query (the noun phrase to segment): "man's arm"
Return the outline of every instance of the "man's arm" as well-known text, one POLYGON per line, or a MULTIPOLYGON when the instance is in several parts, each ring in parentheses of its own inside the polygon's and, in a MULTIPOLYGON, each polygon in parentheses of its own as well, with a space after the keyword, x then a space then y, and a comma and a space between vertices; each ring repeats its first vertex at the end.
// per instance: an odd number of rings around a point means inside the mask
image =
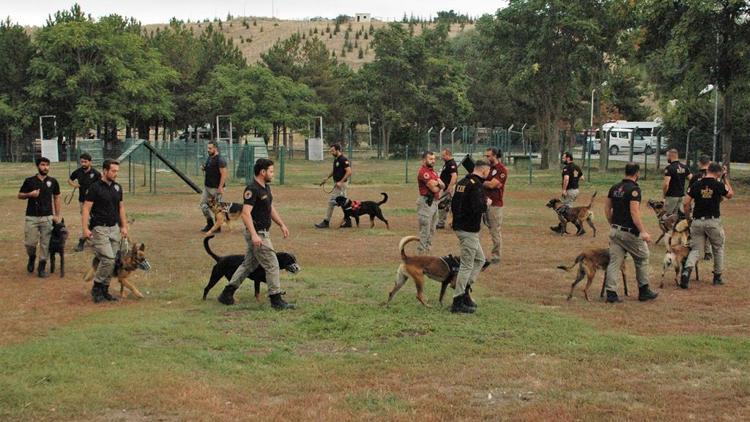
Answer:
POLYGON ((629 202, 630 211, 632 219, 636 227, 640 233, 640 237, 646 242, 650 242, 651 238, 649 234, 646 230, 642 222, 640 211, 640 202, 633 200, 629 202))
POLYGON ((287 238, 289 235, 289 231, 287 227, 281 218, 276 209, 274 205, 272 205, 271 211, 271 215, 272 221, 273 221, 281 228, 282 232, 284 238, 287 238))
POLYGON ((611 198, 607 197, 604 204, 604 209, 605 217, 609 224, 612 224, 612 210, 613 212, 611 198))
POLYGON ((220 167, 219 169, 220 175, 220 179, 218 189, 217 188, 218 193, 224 193, 224 188, 228 175, 228 171, 226 167, 220 167))
POLYGON ((90 212, 94 202, 86 200, 83 205, 81 215, 82 221, 83 233, 86 238, 91 238, 92 234, 89 227, 90 212))
POLYGON ((56 218, 59 220, 61 215, 61 203, 60 194, 57 194, 53 196, 54 216, 56 218))
POLYGON ((686 216, 690 216, 691 206, 693 198, 689 195, 686 195, 683 204, 683 211, 686 216))
POLYGON ((348 181, 351 176, 352 172, 352 168, 351 167, 347 167, 345 171, 345 174, 342 179, 341 182, 345 182, 348 181))
POLYGON ((128 235, 128 225, 124 204, 125 203, 121 200, 119 204, 120 229, 120 231, 123 237, 127 237, 128 235))
POLYGON ((68 185, 74 188, 80 188, 80 186, 77 180, 68 179, 67 181, 68 185))
POLYGON ((453 172, 452 174, 451 172, 451 178, 447 187, 446 188, 446 189, 448 192, 452 192, 455 185, 457 181, 457 172, 453 172))
POLYGON ((568 176, 567 174, 563 176, 562 186, 562 190, 563 194, 567 191, 567 189, 569 182, 569 174, 568 176))
POLYGON ((727 191, 727 195, 724 195, 725 198, 730 199, 734 196, 734 192, 730 182, 729 177, 727 173, 724 173, 725 178, 724 179, 724 184, 727 191))
POLYGON ((243 207, 241 216, 242 220, 245 225, 251 236, 252 242, 254 246, 260 246, 262 242, 256 231, 253 223, 251 214, 253 207, 252 205, 244 204, 243 207))
POLYGON ((664 196, 665 198, 669 187, 670 179, 671 181, 671 176, 670 176, 666 175, 668 176, 664 176, 662 186, 663 197, 664 196))
POLYGON ((494 177, 489 180, 483 182, 483 186, 488 189, 495 189, 500 187, 501 183, 497 178, 494 177))
POLYGON ((437 179, 438 180, 432 179, 427 182, 426 185, 430 191, 434 193, 438 192, 444 188, 444 184, 441 180, 437 179))

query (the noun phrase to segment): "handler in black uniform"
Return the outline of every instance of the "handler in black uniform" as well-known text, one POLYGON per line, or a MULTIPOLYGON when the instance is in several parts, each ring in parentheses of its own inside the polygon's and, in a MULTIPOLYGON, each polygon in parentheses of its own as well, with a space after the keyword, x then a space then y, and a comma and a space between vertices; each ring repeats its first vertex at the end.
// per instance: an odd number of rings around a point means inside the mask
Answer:
POLYGON ((442 153, 444 164, 439 175, 441 180, 444 184, 445 188, 441 193, 438 204, 438 219, 436 229, 444 229, 448 214, 451 208, 451 201, 453 192, 457 179, 457 164, 453 158, 452 151, 446 148, 442 153))
MULTIPOLYGON (((73 171, 70 175, 68 182, 70 186, 78 189, 79 195, 79 213, 82 213, 86 193, 89 187, 95 182, 99 180, 101 176, 100 172, 92 167, 92 158, 90 154, 85 152, 80 155, 80 167, 73 171)), ((77 245, 74 250, 78 252, 83 250, 86 239, 83 233, 83 227, 82 230, 82 234, 77 245)))
POLYGON ((468 293, 471 289, 471 284, 475 282, 485 262, 485 257, 480 243, 479 234, 482 216, 486 212, 491 202, 485 195, 483 183, 490 173, 490 164, 483 159, 476 160, 473 172, 457 183, 452 201, 451 208, 453 215, 453 229, 458 237, 461 249, 461 262, 455 288, 451 312, 458 313, 473 313, 477 306, 471 299, 468 293))
MULTIPOLYGON (((330 195, 325 218, 321 223, 315 224, 315 228, 329 228, 333 212, 336 205, 336 198, 339 196, 347 197, 347 185, 352 173, 351 162, 343 155, 341 144, 334 144, 330 147, 329 151, 334 158, 332 172, 320 183, 321 187, 326 181, 332 177, 335 183, 334 187, 330 195)), ((340 227, 352 227, 351 220, 347 219, 340 227)))
POLYGON ((667 158, 669 165, 665 168, 662 189, 664 195, 665 207, 665 211, 669 214, 677 213, 680 209, 683 203, 683 198, 685 191, 685 183, 690 180, 692 176, 688 166, 680 162, 677 149, 670 149, 667 153, 667 158))
POLYGON ((49 276, 45 269, 48 256, 48 251, 53 224, 53 219, 59 220, 61 215, 60 188, 56 179, 49 176, 50 160, 44 157, 36 158, 37 174, 24 180, 17 197, 22 200, 28 200, 25 214, 24 241, 28 256, 27 271, 33 274, 36 257, 37 244, 40 252, 37 273, 38 277, 43 278, 49 276))
POLYGON ((727 176, 720 182, 724 172, 721 165, 717 163, 711 163, 708 168, 706 176, 699 181, 691 185, 688 191, 688 195, 685 199, 684 208, 685 214, 689 215, 692 202, 695 201, 690 229, 690 241, 691 251, 687 258, 681 277, 680 287, 687 290, 691 273, 700 255, 705 249, 706 239, 711 244, 714 258, 713 285, 719 285, 724 284, 721 275, 723 270, 725 233, 720 220, 720 204, 723 198, 731 199, 734 193, 727 176))
MULTIPOLYGON (((561 198, 564 206, 558 210, 559 213, 564 212, 567 208, 572 206, 580 193, 579 186, 579 181, 585 178, 580 167, 574 163, 572 153, 568 152, 565 152, 562 157, 564 166, 561 172, 562 180, 561 198)), ((559 225, 550 227, 550 229, 556 232, 564 231, 564 226, 561 222, 557 224, 559 225)))
POLYGON ((205 233, 210 230, 214 224, 212 211, 209 205, 209 201, 221 202, 224 191, 225 185, 228 175, 227 164, 225 160, 220 154, 217 143, 212 141, 207 144, 208 157, 202 168, 205 173, 204 183, 204 187, 199 205, 206 220, 206 226, 200 230, 205 233))
POLYGON ((278 260, 272 244, 269 232, 272 220, 279 226, 285 239, 289 236, 289 230, 280 217, 272 203, 273 199, 270 186, 274 173, 273 161, 263 158, 256 161, 254 168, 255 179, 246 188, 243 195, 244 201, 242 213, 242 219, 246 228, 244 234, 247 245, 247 249, 244 260, 234 273, 229 283, 218 297, 218 301, 226 305, 231 305, 235 303, 233 296, 234 292, 238 289, 246 277, 260 265, 265 271, 269 297, 273 308, 279 310, 294 309, 295 305, 285 302, 282 297, 283 293, 280 284, 280 272, 278 260))
POLYGON ((637 182, 639 177, 639 165, 634 163, 628 163, 625 168, 625 178, 619 183, 612 186, 605 202, 605 216, 611 225, 609 250, 610 260, 607 270, 605 283, 608 303, 621 302, 616 292, 617 283, 623 261, 628 253, 632 256, 635 263, 636 277, 639 287, 639 301, 646 301, 654 299, 659 295, 649 289, 648 270, 649 251, 647 243, 652 239, 644 226, 640 215, 641 190, 637 182))
POLYGON ((128 229, 123 198, 122 187, 116 181, 119 170, 119 162, 114 160, 105 160, 103 164, 102 178, 90 186, 86 194, 82 212, 82 224, 85 237, 92 240, 93 247, 99 263, 96 269, 91 292, 94 303, 117 300, 108 292, 110 280, 114 273, 117 255, 117 251, 128 251, 127 243, 128 229))

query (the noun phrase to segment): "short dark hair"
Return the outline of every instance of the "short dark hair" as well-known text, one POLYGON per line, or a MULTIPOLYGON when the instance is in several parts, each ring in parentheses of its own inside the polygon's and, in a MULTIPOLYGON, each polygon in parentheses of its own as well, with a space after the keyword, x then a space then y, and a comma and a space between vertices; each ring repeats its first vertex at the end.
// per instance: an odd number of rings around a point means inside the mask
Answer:
POLYGON ((574 158, 571 152, 566 151, 566 152, 563 153, 563 158, 567 158, 565 157, 572 159, 570 160, 574 159, 574 158))
POLYGON ((40 158, 36 158, 35 162, 37 167, 42 163, 44 162, 45 163, 50 164, 50 160, 48 158, 44 157, 38 157, 40 158))
POLYGON ((427 156, 434 155, 434 153, 433 151, 425 150, 422 154, 422 159, 425 159, 427 156))
POLYGON ((679 155, 679 151, 677 149, 673 148, 669 150, 666 152, 679 155))
POLYGON ((218 142, 213 140, 210 141, 206 144, 208 145, 212 145, 217 149, 219 149, 218 142))
POLYGON ((79 158, 83 160, 92 161, 92 157, 89 153, 85 152, 81 154, 79 158))
POLYGON ((492 153, 494 157, 498 158, 502 157, 502 151, 499 149, 495 147, 490 147, 485 150, 492 153))
POLYGON ((483 159, 477 159, 479 160, 475 161, 474 166, 475 168, 484 167, 490 167, 490 164, 487 160, 483 159))
POLYGON ((698 162, 702 165, 707 165, 711 162, 711 158, 707 155, 706 156, 705 154, 700 156, 698 162))
POLYGON ((335 149, 336 151, 340 151, 342 150, 342 146, 338 143, 334 143, 329 147, 335 149))
POLYGON ((109 170, 112 165, 116 165, 118 166, 120 165, 119 161, 110 159, 106 159, 108 160, 104 160, 102 167, 105 170, 109 170))
POLYGON ((707 170, 711 173, 718 174, 723 172, 723 168, 721 164, 714 162, 709 165, 707 170))
POLYGON ((639 164, 630 162, 632 163, 627 163, 625 167, 625 175, 628 176, 633 176, 639 172, 640 168, 639 164))
POLYGON ((274 163, 272 160, 265 158, 260 158, 255 162, 254 169, 254 173, 256 176, 259 175, 262 170, 266 170, 270 167, 274 165, 274 163))

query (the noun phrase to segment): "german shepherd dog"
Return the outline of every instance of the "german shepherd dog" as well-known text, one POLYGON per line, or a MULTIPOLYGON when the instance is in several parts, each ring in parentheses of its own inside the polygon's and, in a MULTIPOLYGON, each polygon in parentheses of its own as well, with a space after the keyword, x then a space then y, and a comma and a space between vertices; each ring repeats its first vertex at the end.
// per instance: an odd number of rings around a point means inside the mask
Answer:
MULTIPOLYGON (((404 249, 408 243, 419 241, 419 238, 415 236, 408 236, 401 239, 399 244, 399 248, 402 261, 397 271, 397 277, 394 288, 389 293, 388 300, 385 305, 387 306, 396 294, 411 277, 414 280, 417 291, 417 298, 422 305, 429 308, 431 306, 427 304, 424 295, 425 276, 441 283, 441 289, 439 299, 439 303, 442 305, 443 298, 448 285, 455 289, 458 272, 458 268, 460 265, 460 257, 456 257, 449 255, 445 257, 419 256, 407 256, 404 249)), ((490 261, 486 261, 482 268, 482 272, 490 265, 490 261)))
MULTIPOLYGON (((573 264, 568 267, 561 265, 556 268, 569 271, 578 264, 578 274, 571 286, 567 301, 572 298, 575 286, 586 276, 588 281, 584 287, 584 294, 586 301, 589 301, 588 290, 598 270, 601 269, 605 271, 600 297, 604 295, 604 291, 606 278, 606 271, 610 261, 609 249, 604 248, 593 248, 586 249, 580 254, 576 258, 573 264)), ((625 272, 625 260, 620 269, 623 282, 625 295, 628 296, 628 291, 625 272)))
POLYGON ((596 237, 596 228, 592 222, 593 214, 591 210, 592 205, 597 192, 595 191, 591 198, 590 202, 588 206, 570 207, 565 206, 560 199, 556 198, 552 199, 545 205, 555 211, 559 219, 562 226, 560 233, 561 236, 567 232, 567 222, 574 224, 577 230, 576 235, 581 236, 585 233, 582 222, 585 220, 589 226, 593 229, 593 236, 596 237))
MULTIPOLYGON (((216 262, 214 266, 209 280, 203 292, 203 300, 206 300, 207 295, 223 276, 230 281, 234 273, 241 264, 244 259, 244 255, 238 255, 218 256, 210 250, 209 242, 213 235, 203 239, 204 247, 208 255, 212 257, 216 262)), ((294 255, 289 253, 277 252, 277 257, 280 269, 285 270, 293 274, 298 273, 301 269, 294 255)), ((260 283, 266 283, 266 273, 263 267, 259 266, 247 276, 254 281, 254 288, 256 301, 260 302, 260 283)))
POLYGON ((214 225, 204 234, 207 236, 211 236, 216 232, 220 231, 221 227, 226 223, 229 228, 229 223, 235 220, 239 220, 242 212, 243 205, 242 203, 226 202, 218 202, 213 198, 208 200, 208 205, 214 215, 214 225))
MULTIPOLYGON (((664 277, 666 272, 669 267, 673 267, 675 271, 675 284, 679 286, 679 278, 686 260, 690 252, 689 239, 689 220, 683 219, 674 225, 667 234, 665 242, 667 247, 667 251, 663 260, 663 267, 660 288, 664 288, 664 277)), ((696 261, 695 270, 695 280, 699 281, 698 263, 696 261)))
MULTIPOLYGON (((656 215, 661 233, 660 237, 654 242, 657 244, 662 240, 667 233, 671 231, 680 219, 680 213, 668 214, 664 208, 665 204, 663 200, 658 200, 648 199, 647 204, 648 208, 652 209, 656 215)), ((666 246, 669 250, 669 245, 666 246)))
MULTIPOLYGON (((146 257, 144 244, 140 243, 131 247, 131 249, 122 256, 116 258, 115 268, 113 272, 112 276, 117 278, 120 285, 120 294, 123 299, 129 294, 123 289, 128 288, 137 298, 142 298, 145 296, 127 279, 138 269, 145 271, 149 271, 151 267, 146 257)), ((100 260, 94 256, 91 267, 84 276, 84 282, 90 283, 93 279, 100 260)))
POLYGON ((388 220, 384 218, 380 205, 386 203, 388 199, 388 195, 384 192, 382 192, 383 199, 379 202, 371 201, 353 201, 343 196, 339 196, 335 198, 336 204, 342 209, 344 216, 340 227, 351 227, 351 217, 355 219, 357 227, 359 227, 359 217, 365 214, 369 216, 371 224, 370 228, 374 228, 374 221, 376 217, 385 223, 387 228, 389 229, 389 225, 388 220))
POLYGON ((65 224, 64 217, 59 223, 53 222, 53 227, 50 240, 49 247, 50 270, 50 274, 54 273, 55 269, 55 254, 59 255, 60 261, 60 276, 61 278, 65 276, 64 260, 64 248, 69 234, 65 224))

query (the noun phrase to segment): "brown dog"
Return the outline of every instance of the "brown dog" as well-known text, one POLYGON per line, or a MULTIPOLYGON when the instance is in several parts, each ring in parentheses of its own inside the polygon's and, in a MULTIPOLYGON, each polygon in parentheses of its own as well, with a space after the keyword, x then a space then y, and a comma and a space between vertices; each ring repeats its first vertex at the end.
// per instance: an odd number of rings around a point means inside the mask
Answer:
MULTIPOLYGON (((679 215, 676 213, 672 214, 668 214, 664 208, 664 201, 649 199, 647 203, 648 207, 653 210, 656 215, 659 225, 659 227, 662 232, 658 239, 655 242, 657 245, 668 232, 672 230, 679 220, 679 215)), ((669 249, 669 245, 667 245, 667 249, 669 249)))
MULTIPOLYGON (((586 276, 588 281, 584 287, 584 295, 587 301, 589 301, 588 290, 599 268, 605 271, 605 275, 602 286, 600 297, 603 296, 606 279, 606 272, 610 259, 609 250, 605 248, 593 248, 591 249, 586 249, 576 257, 574 264, 568 267, 561 265, 556 268, 568 271, 578 264, 578 273, 576 278, 571 287, 567 300, 572 298, 575 286, 586 276)), ((625 295, 628 296, 628 291, 625 273, 625 260, 620 269, 621 271, 625 295)))
POLYGON ((229 229, 229 223, 234 220, 240 220, 243 206, 243 204, 231 202, 218 202, 213 198, 209 198, 208 205, 214 215, 214 224, 205 234, 205 236, 209 236, 213 234, 226 224, 229 229))
MULTIPOLYGON (((448 285, 455 289, 456 278, 460 264, 460 258, 449 255, 445 257, 419 256, 407 256, 404 250, 405 246, 409 243, 419 241, 419 238, 415 236, 407 236, 400 240, 399 246, 402 262, 397 271, 397 278, 394 288, 390 291, 388 300, 386 303, 387 306, 401 287, 411 278, 414 280, 417 291, 417 299, 426 307, 431 307, 427 304, 423 293, 425 281, 425 276, 441 283, 441 289, 439 300, 441 305, 446 290, 448 285)), ((482 269, 483 272, 489 265, 489 261, 486 261, 482 269)))
MULTIPOLYGON (((145 245, 142 243, 133 246, 130 251, 120 258, 116 263, 113 277, 117 277, 120 287, 120 294, 124 299, 128 294, 123 290, 126 288, 139 298, 145 297, 128 279, 132 273, 139 269, 147 271, 151 268, 146 258, 145 249, 145 245)), ((84 276, 84 281, 89 283, 93 280, 99 261, 98 257, 94 257, 91 267, 84 276)))
POLYGON ((585 233, 582 222, 585 220, 589 226, 593 229, 593 236, 596 237, 596 228, 592 222, 593 214, 591 210, 592 205, 597 192, 595 191, 591 198, 590 202, 588 206, 572 207, 566 207, 559 198, 552 198, 546 205, 548 207, 554 210, 558 216, 562 229, 559 231, 561 236, 567 232, 566 228, 568 222, 573 223, 577 229, 576 235, 581 236, 585 233))
MULTIPOLYGON (((690 251, 689 242, 689 220, 681 220, 668 232, 665 243, 667 247, 667 251, 663 260, 663 267, 660 288, 664 288, 664 277, 666 272, 669 267, 673 267, 675 271, 675 276, 674 280, 676 285, 679 285, 680 274, 690 251)), ((699 276, 698 265, 696 262, 695 269, 695 280, 699 282, 699 276)))

